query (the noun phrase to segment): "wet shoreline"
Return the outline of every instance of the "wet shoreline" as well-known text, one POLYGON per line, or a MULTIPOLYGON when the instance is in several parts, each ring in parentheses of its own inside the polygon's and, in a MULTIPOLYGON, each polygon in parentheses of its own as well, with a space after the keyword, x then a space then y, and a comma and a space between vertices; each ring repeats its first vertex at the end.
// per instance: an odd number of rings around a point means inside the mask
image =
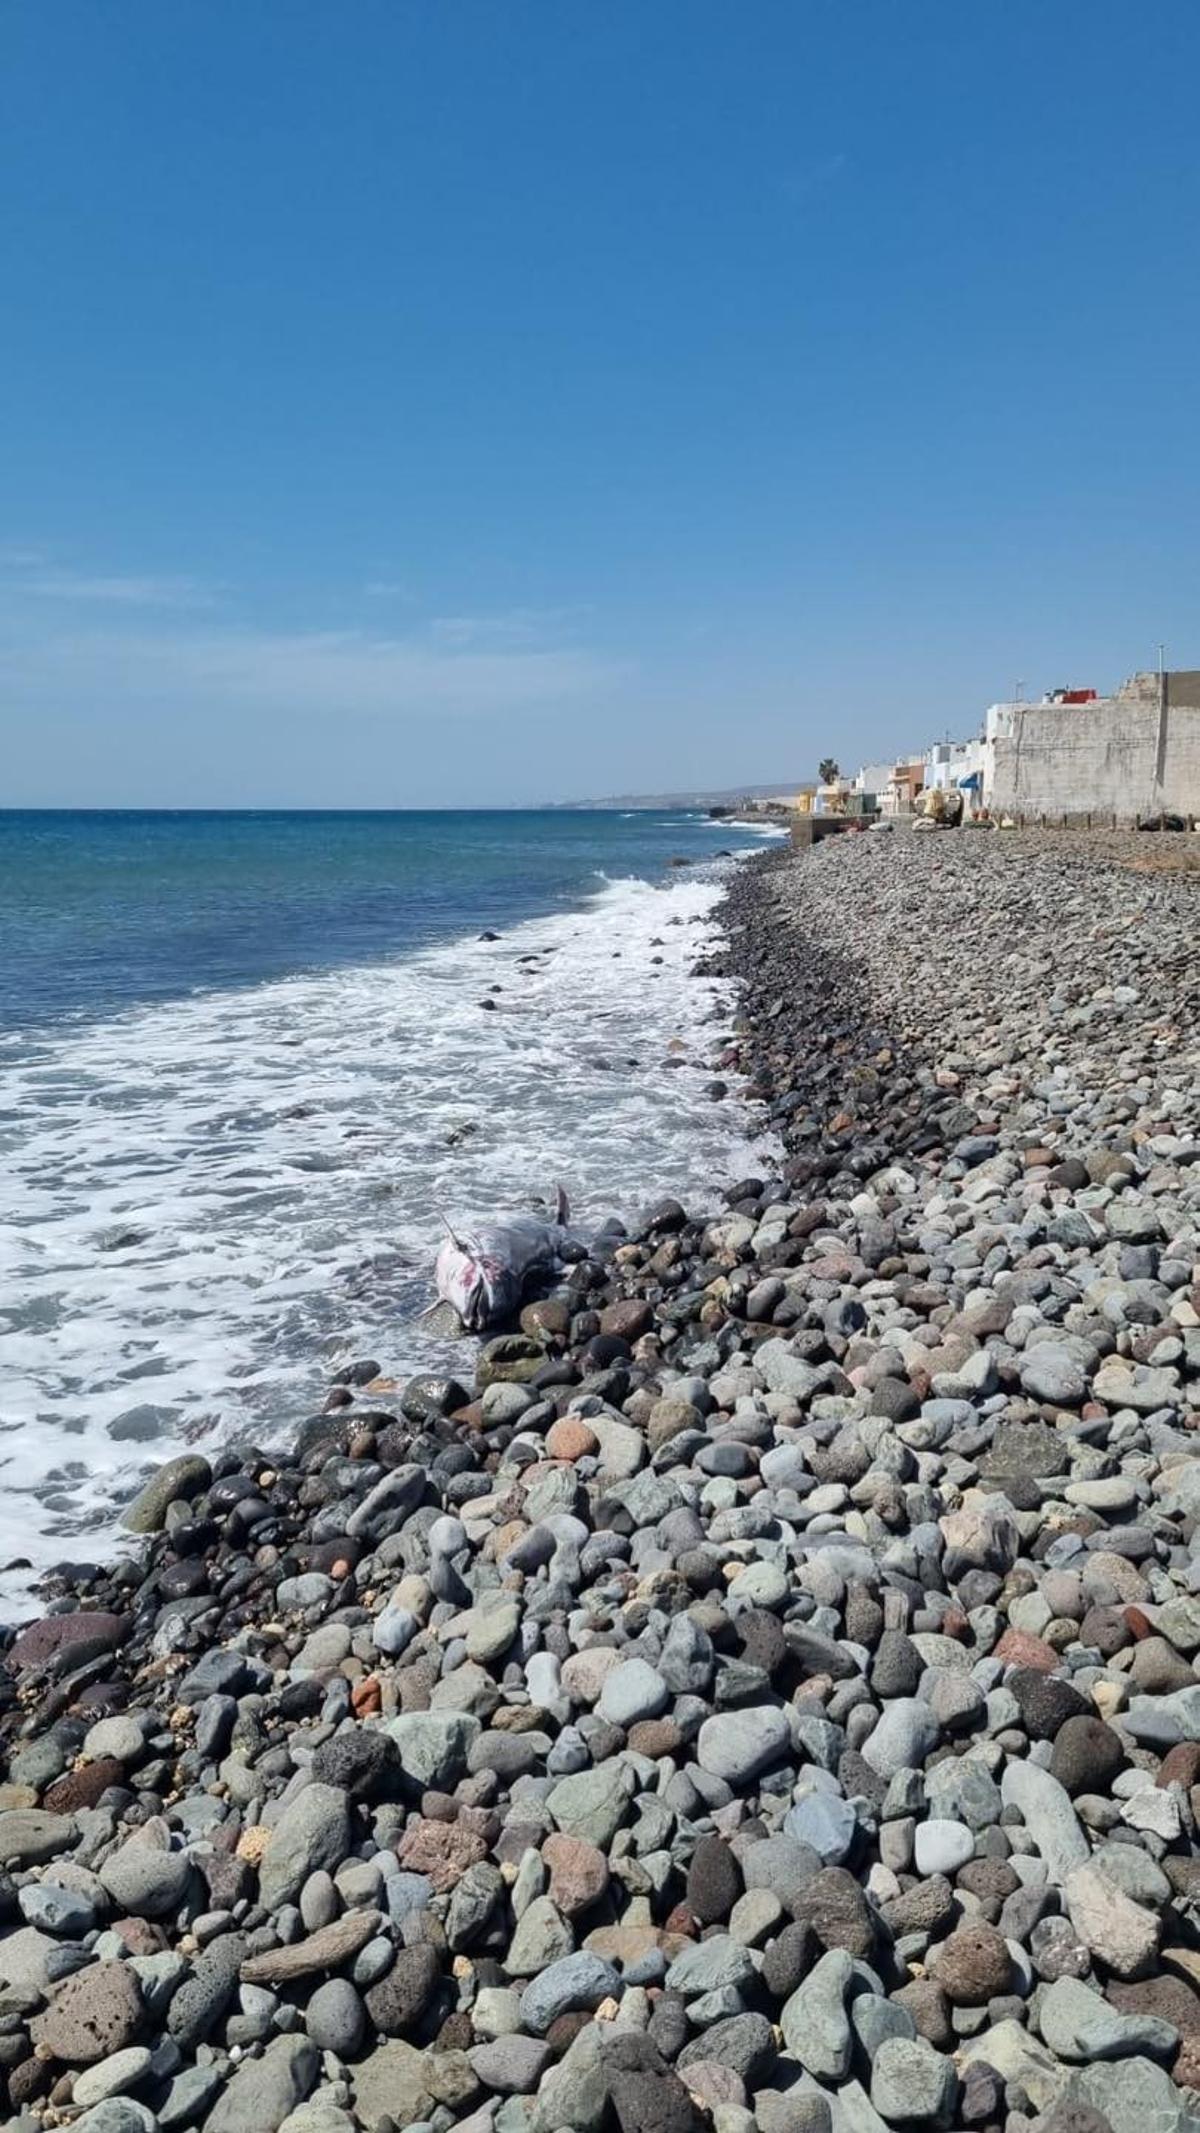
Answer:
POLYGON ((5 1652, 0 1733, 10 1772, 0 1813, 0 2057, 13 2121, 27 2130, 73 2117, 90 2133, 336 2133, 411 2125, 485 2133, 863 2133, 913 2125, 1123 2133, 1191 2125, 1199 2070, 1200 1474, 1200 1177, 1193 887, 1053 839, 843 837, 801 858, 765 856, 733 876, 708 973, 737 983, 741 1005, 710 1071, 747 1080, 747 1122, 779 1133, 781 1174, 742 1178, 704 1215, 661 1200, 604 1262, 587 1261, 478 1352, 471 1381, 433 1372, 391 1383, 369 1357, 347 1368, 287 1451, 191 1454, 161 1469, 136 1507, 145 1556, 77 1579, 5 1652))

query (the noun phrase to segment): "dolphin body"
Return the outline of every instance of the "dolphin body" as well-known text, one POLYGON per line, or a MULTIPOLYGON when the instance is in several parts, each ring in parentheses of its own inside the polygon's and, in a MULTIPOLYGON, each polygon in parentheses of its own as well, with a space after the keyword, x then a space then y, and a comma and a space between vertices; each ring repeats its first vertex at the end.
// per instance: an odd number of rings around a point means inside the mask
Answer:
POLYGON ((434 1276, 440 1304, 449 1304, 467 1331, 477 1333, 513 1317, 531 1279, 556 1272, 571 1242, 568 1235, 569 1207, 565 1193, 559 1187, 553 1222, 526 1215, 460 1233, 451 1230, 437 1257, 434 1276))

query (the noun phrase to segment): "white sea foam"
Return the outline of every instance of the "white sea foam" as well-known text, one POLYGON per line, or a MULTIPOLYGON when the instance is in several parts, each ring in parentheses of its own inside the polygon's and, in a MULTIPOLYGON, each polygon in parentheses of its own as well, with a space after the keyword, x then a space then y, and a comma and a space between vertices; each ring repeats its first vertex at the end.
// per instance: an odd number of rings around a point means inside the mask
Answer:
MULTIPOLYGON (((0 1566, 24 1557, 35 1566, 112 1550, 116 1512, 148 1468, 188 1443, 277 1442, 317 1407, 335 1364, 371 1353, 391 1372, 470 1361, 471 1350, 432 1340, 420 1327, 442 1211, 463 1218, 524 1206, 562 1178, 584 1226, 668 1190, 697 1200, 754 1162, 741 1108, 706 1095, 728 989, 688 972, 712 939, 716 882, 689 877, 662 889, 637 880, 608 883, 588 910, 525 923, 494 942, 460 941, 387 964, 210 993, 7 1045, 0 1052, 0 1566)), ((29 1573, 11 1569, 0 1581, 6 1614, 20 1609, 29 1573)))

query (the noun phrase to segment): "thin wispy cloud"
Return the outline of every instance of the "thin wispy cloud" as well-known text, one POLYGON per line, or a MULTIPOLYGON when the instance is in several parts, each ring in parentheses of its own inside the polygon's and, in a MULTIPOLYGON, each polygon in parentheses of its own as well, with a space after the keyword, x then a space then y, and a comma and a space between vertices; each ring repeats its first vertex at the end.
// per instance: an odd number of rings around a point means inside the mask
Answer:
POLYGON ((581 607, 518 608, 498 613, 434 617, 428 625, 430 635, 436 643, 452 648, 499 646, 532 646, 559 638, 578 624, 589 610, 581 607))
POLYGON ((30 544, 10 543, 0 546, 0 569, 9 577, 9 591, 31 599, 132 608, 197 609, 216 605, 216 590, 191 575, 172 574, 94 572, 56 564, 48 552, 30 544))
POLYGON ((440 641, 426 632, 401 637, 354 630, 250 630, 215 626, 210 629, 76 629, 50 632, 10 629, 8 646, 0 649, 0 674, 6 687, 26 700, 142 702, 181 709, 209 706, 299 714, 401 718, 438 714, 504 714, 593 700, 617 682, 619 669, 584 646, 484 646, 440 641))
POLYGON ((193 609, 213 607, 216 603, 215 593, 197 580, 185 577, 122 575, 97 576, 72 571, 52 570, 22 576, 20 589, 26 596, 70 603, 97 604, 126 608, 193 609))
POLYGON ((232 709, 249 715, 365 716, 402 719, 426 715, 512 714, 595 698, 616 679, 614 666, 580 641, 583 608, 517 608, 491 613, 462 613, 415 620, 402 628, 249 626, 222 614, 213 589, 194 576, 89 572, 50 563, 42 552, 26 547, 0 553, 0 680, 26 702, 145 705, 182 711, 232 709))
POLYGON ((45 549, 28 543, 12 542, 0 542, 0 569, 17 570, 42 566, 48 564, 50 557, 45 549))

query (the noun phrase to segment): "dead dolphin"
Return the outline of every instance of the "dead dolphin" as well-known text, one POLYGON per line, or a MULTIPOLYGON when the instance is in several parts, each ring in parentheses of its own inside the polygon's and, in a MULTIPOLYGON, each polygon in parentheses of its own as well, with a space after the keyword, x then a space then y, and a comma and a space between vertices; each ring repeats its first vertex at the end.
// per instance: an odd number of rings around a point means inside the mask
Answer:
POLYGON ((567 1229, 570 1216, 566 1193, 558 1187, 553 1221, 525 1215, 459 1233, 450 1228, 436 1260, 435 1279, 440 1304, 450 1304, 467 1331, 478 1332, 511 1318, 520 1305, 527 1286, 534 1277, 555 1273, 570 1242, 567 1229))

